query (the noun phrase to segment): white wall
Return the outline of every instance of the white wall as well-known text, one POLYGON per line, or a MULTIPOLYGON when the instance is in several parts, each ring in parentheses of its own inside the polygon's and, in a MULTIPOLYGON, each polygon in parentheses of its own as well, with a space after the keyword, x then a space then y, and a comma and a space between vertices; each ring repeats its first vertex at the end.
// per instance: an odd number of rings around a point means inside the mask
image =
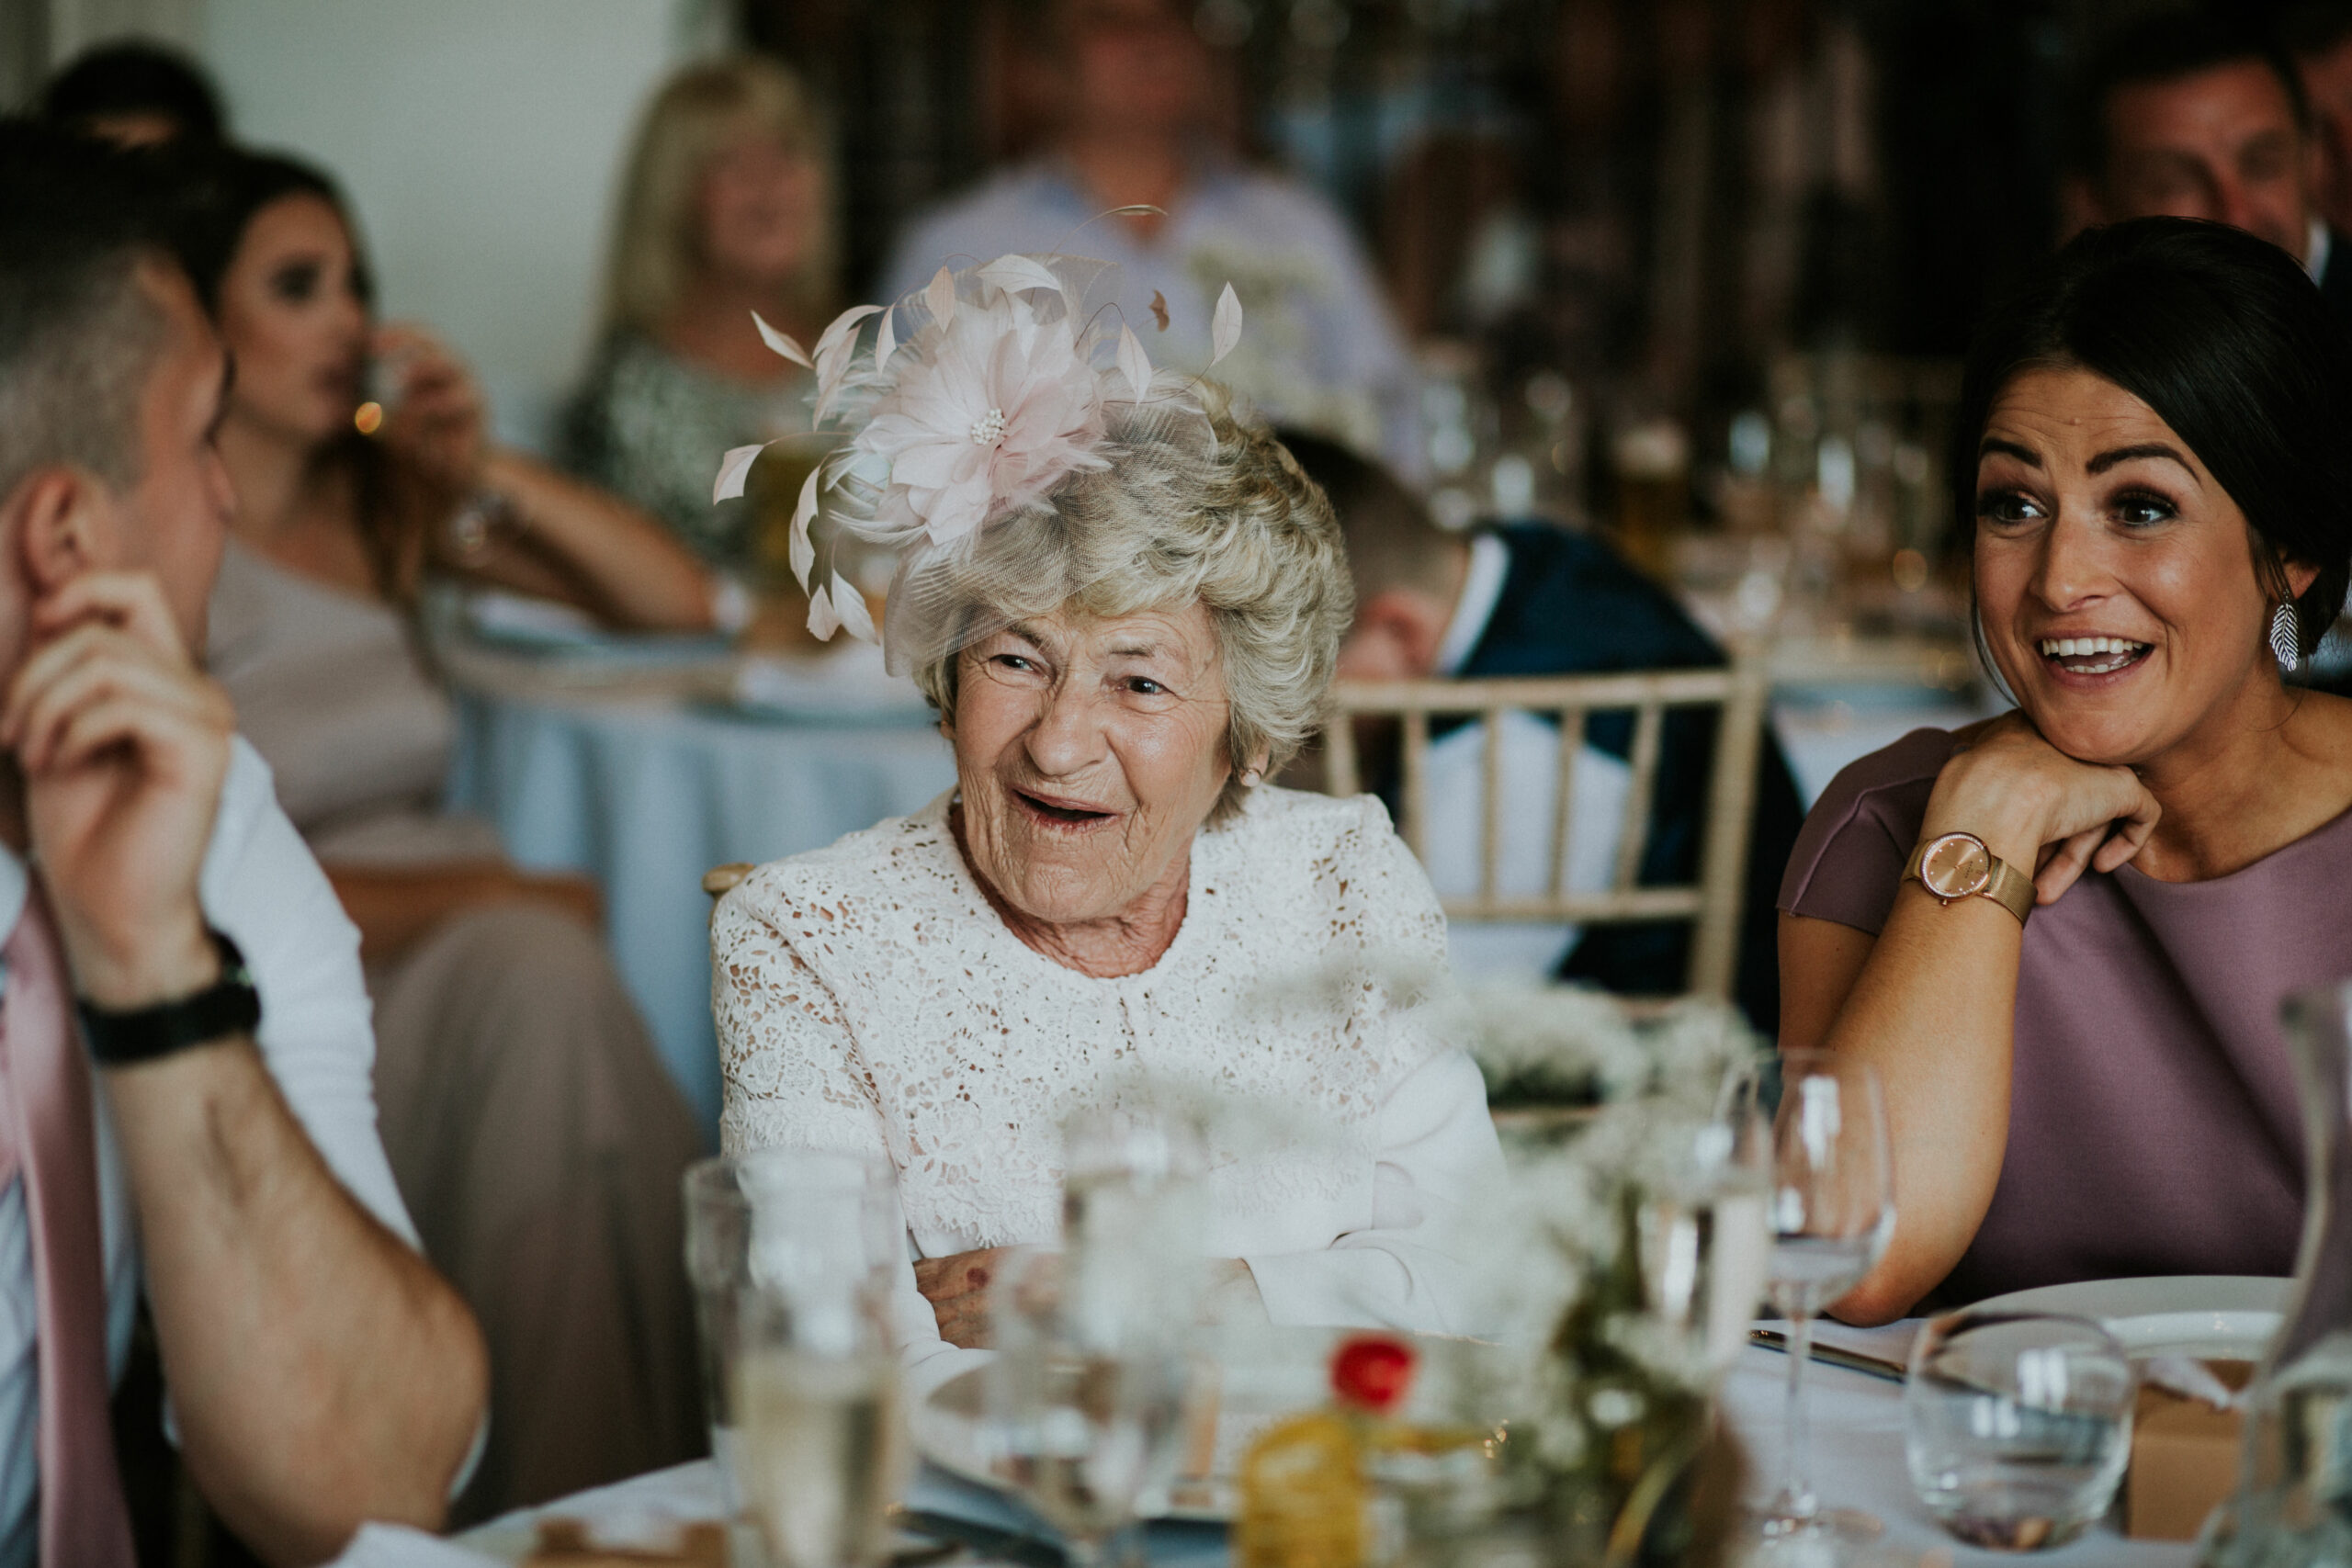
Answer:
POLYGON ((201 50, 225 91, 241 141, 290 151, 327 166, 350 193, 376 266, 385 314, 431 323, 477 367, 507 438, 539 446, 590 343, 616 169, 643 99, 673 63, 724 43, 729 9, 720 0, 202 0, 201 50))

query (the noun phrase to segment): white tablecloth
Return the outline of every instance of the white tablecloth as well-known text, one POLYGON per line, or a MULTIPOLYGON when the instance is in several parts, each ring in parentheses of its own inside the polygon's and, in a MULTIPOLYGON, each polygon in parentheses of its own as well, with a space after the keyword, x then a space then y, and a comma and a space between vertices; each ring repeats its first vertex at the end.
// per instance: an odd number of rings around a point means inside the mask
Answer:
MULTIPOLYGON (((2067 1547, 2036 1554, 1996 1553, 1963 1546, 1939 1531, 1912 1493, 1905 1472, 1901 1390, 1894 1383, 1816 1363, 1807 1371, 1816 1486, 1826 1505, 1868 1510, 1886 1526, 1872 1563, 1917 1563, 1932 1552, 1955 1568, 2017 1568, 2027 1562, 2054 1568, 2188 1568, 2195 1555, 2191 1544, 2128 1540, 2105 1523, 2067 1547)), ((585 1519, 717 1518, 721 1513, 716 1471, 704 1461, 639 1478, 494 1521, 460 1539, 476 1550, 514 1562, 529 1549, 536 1517, 543 1512, 585 1519)), ((1724 1414, 1749 1449, 1752 1503, 1766 1504, 1778 1483, 1786 1358, 1752 1348, 1743 1352, 1723 1392, 1724 1414)), ((969 1518, 998 1529, 1021 1528, 1021 1516, 1000 1497, 925 1465, 909 1495, 910 1506, 969 1518)), ((1220 1568, 1226 1558, 1221 1533, 1211 1527, 1153 1527, 1148 1545, 1155 1568, 1220 1568)), ((1847 1332, 1840 1343, 1867 1342, 1847 1332)))
MULTIPOLYGON (((1992 1568, 1996 1564, 2047 1563, 2052 1568, 2188 1568, 2194 1558, 2193 1544, 2134 1540, 2120 1536, 2112 1517, 2064 1548, 2034 1553, 2001 1553, 1964 1546, 1943 1533, 1911 1490, 1905 1467, 1901 1385, 1815 1361, 1805 1371, 1806 1399, 1811 1415, 1812 1470, 1815 1491, 1826 1506, 1857 1508, 1876 1516, 1886 1527, 1880 1544, 1897 1561, 1915 1562, 1929 1551, 1944 1552, 1960 1568, 1992 1568)), ((1779 1485, 1784 1456, 1783 1437, 1787 1357, 1752 1347, 1743 1351, 1721 1394, 1724 1416, 1747 1445, 1751 1463, 1748 1502, 1768 1505, 1779 1485)), ((1865 1332, 1824 1324, 1818 1337, 1902 1362, 1917 1326, 1917 1321, 1865 1332)))
POLYGON ((580 691, 524 694, 460 689, 461 738, 449 784, 452 806, 489 818, 515 862, 528 868, 585 872, 603 884, 609 941, 619 969, 664 1058, 707 1130, 715 1134, 720 1086, 708 998, 707 899, 698 883, 704 870, 729 862, 761 863, 821 847, 885 818, 916 811, 954 782, 947 743, 925 722, 860 724, 756 718, 680 697, 580 691))

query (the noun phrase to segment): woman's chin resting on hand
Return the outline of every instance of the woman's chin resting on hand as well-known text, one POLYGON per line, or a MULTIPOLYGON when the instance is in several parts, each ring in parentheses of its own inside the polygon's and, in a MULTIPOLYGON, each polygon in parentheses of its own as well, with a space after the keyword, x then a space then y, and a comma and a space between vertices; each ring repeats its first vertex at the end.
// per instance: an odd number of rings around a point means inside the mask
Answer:
POLYGON ((2342 604, 2352 550, 2352 363, 2316 290, 2286 256, 2220 225, 2151 219, 2086 233, 1986 320, 1969 363, 1960 415, 1978 455, 1962 493, 1984 648, 2018 709, 1958 735, 1922 730, 1846 770, 1815 807, 1782 886, 1783 1045, 1850 1051, 1876 1065, 1888 1090, 1900 1221, 1886 1258, 1833 1310, 1851 1322, 1883 1322, 1918 1305, 2119 1272, 2287 1274, 2294 1262, 2301 1183, 2294 1089, 2277 1016, 2285 994, 2335 976, 2352 941, 2342 886, 2352 876, 2352 703, 2284 684, 2274 640, 2310 649, 2342 604), (1962 833, 2033 883, 2025 922, 1992 897, 1945 897, 1905 870, 1915 848, 1962 833))

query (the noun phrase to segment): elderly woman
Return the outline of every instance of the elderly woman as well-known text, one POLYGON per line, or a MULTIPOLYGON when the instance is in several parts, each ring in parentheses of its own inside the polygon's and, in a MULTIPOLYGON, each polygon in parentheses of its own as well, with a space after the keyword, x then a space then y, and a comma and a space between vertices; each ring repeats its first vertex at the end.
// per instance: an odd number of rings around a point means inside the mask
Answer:
MULTIPOLYGON (((1500 1161, 1476 1067, 1432 1039, 1396 994, 1399 976, 1442 969, 1445 924, 1430 886, 1375 801, 1293 794, 1263 783, 1312 730, 1351 606, 1339 534, 1324 499, 1283 448, 1204 382, 1151 371, 1124 332, 1123 369, 1094 369, 1080 323, 1100 321, 1073 285, 1047 291, 1035 258, 1010 258, 933 286, 899 313, 920 328, 895 354, 856 437, 809 482, 820 521, 839 503, 853 532, 903 543, 884 645, 939 707, 959 784, 923 811, 756 871, 720 903, 713 928, 715 1001, 727 1089, 721 1137, 730 1151, 778 1145, 885 1154, 896 1167, 913 1253, 899 1304, 915 1359, 983 1341, 990 1253, 1057 1235, 1062 1193, 1057 1125, 1144 1078, 1277 1108, 1297 1118, 1299 1138, 1211 1171, 1216 1311, 1292 1322, 1460 1330, 1466 1308, 1445 1236, 1500 1161)), ((817 588, 819 627, 857 597, 837 575, 817 588)), ((819 384, 863 385, 819 348, 819 384)))
POLYGON ((1783 1045, 1824 1045, 1875 1063, 1888 1089, 1901 1222, 1884 1260, 1835 1310, 1855 1322, 1894 1318, 1931 1293, 1951 1301, 2080 1278, 2162 1273, 2285 1274, 2292 1268, 2301 1224, 2301 1124, 2278 1016, 2282 997, 2352 968, 2352 702, 2283 685, 2280 666, 2309 651, 2344 603, 2352 543, 2352 355, 2315 288, 2283 252, 2220 225, 2155 218, 2086 233, 1982 325, 1964 382, 1960 415, 1973 461, 1962 481, 1983 641, 2018 710, 1957 734, 1921 730, 1847 769, 1812 811, 1782 888, 1783 1045))

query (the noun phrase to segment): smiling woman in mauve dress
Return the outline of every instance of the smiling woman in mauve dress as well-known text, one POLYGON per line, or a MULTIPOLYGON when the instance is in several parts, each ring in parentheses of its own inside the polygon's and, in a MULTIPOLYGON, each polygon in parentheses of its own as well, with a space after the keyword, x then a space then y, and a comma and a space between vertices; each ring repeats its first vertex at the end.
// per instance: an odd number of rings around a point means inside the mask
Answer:
POLYGON ((2352 533, 2352 352, 2312 282, 2284 252, 2222 225, 2152 218, 2085 233, 2047 264, 1979 329, 1961 398, 1961 514, 1973 525, 1973 581, 1985 652, 2018 704, 2014 713, 1955 733, 1923 729, 1846 769, 1814 808, 1788 870, 1782 896, 1783 1046, 1824 1045, 1875 1062, 1888 1086, 1900 1222, 1886 1258, 1834 1310, 1853 1322, 1893 1319, 1928 1297, 1954 1302, 2062 1280, 2166 1273, 2286 1274, 2293 1266, 2301 1213, 2301 1124, 2278 1011, 2290 992, 2352 974, 2352 702, 2285 685, 2280 667, 2308 654, 2344 604, 2352 533))

